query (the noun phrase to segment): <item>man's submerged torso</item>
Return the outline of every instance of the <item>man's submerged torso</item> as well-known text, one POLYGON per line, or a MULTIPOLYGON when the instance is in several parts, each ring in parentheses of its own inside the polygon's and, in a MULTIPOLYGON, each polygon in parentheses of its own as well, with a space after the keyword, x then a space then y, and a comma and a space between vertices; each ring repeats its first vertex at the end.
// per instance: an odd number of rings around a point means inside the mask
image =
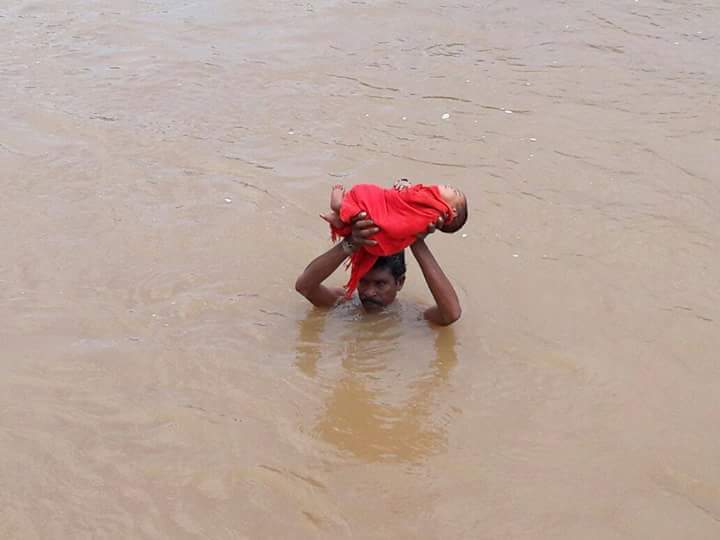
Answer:
POLYGON ((349 299, 340 299, 337 303, 328 313, 329 317, 350 320, 383 321, 395 324, 400 322, 411 323, 415 323, 425 320, 424 313, 428 306, 419 304, 412 301, 404 301, 396 300, 388 305, 369 309, 365 307, 356 294, 349 299))

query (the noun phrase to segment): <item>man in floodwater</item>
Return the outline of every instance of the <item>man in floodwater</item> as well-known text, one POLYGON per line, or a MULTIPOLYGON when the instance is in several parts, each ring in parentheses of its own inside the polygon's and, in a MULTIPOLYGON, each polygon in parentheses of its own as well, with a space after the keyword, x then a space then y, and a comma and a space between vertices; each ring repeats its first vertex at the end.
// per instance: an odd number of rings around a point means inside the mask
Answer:
MULTIPOLYGON (((363 212, 353 221, 351 235, 312 261, 298 278, 296 282, 296 290, 317 307, 331 308, 343 300, 345 293, 343 288, 328 288, 322 284, 354 251, 364 245, 375 245, 371 237, 379 230, 372 220, 363 212)), ((419 265, 436 304, 424 312, 425 319, 439 325, 449 325, 458 320, 462 312, 457 295, 452 285, 435 259, 425 241, 425 237, 444 225, 441 218, 434 224, 429 225, 427 232, 419 236, 410 248, 419 265)), ((404 251, 394 255, 379 258, 373 267, 358 283, 358 295, 364 309, 371 312, 379 310, 393 303, 397 294, 403 287, 405 280, 405 266, 404 251)))

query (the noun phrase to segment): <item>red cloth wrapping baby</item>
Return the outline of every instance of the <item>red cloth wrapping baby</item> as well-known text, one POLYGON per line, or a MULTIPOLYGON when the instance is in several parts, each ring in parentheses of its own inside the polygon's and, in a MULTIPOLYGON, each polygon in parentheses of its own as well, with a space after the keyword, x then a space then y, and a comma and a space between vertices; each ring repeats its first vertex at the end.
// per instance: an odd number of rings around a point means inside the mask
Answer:
MULTIPOLYGON (((361 278, 372 268, 379 256, 392 255, 411 245, 416 239, 416 235, 426 231, 430 223, 435 223, 441 215, 447 220, 452 214, 452 210, 442 198, 437 187, 417 184, 403 190, 387 189, 371 184, 357 184, 345 194, 340 211, 340 219, 348 225, 357 214, 364 211, 381 230, 372 237, 378 245, 361 247, 354 252, 350 260, 351 275, 346 287, 346 297, 350 297, 356 288, 361 278)), ((333 239, 351 234, 351 226, 340 228, 331 227, 333 239)))

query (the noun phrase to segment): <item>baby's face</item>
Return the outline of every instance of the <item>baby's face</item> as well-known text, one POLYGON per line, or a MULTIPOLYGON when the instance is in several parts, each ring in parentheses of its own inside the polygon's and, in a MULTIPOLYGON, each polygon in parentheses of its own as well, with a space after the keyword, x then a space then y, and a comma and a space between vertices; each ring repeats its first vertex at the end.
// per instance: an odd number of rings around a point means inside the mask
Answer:
POLYGON ((439 192, 444 201, 452 208, 457 212, 459 207, 465 204, 465 195, 457 189, 451 186, 447 185, 438 185, 439 192))
POLYGON ((448 185, 438 185, 439 192, 444 201, 451 207, 455 209, 460 205, 464 203, 465 197, 460 191, 453 187, 448 185))

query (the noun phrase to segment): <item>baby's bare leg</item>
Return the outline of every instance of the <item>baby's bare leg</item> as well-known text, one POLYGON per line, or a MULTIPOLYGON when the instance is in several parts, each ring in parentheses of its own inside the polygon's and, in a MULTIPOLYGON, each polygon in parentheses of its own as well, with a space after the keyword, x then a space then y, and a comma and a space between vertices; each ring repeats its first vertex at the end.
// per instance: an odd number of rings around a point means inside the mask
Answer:
POLYGON ((320 214, 321 217, 335 228, 341 228, 345 225, 340 218, 340 211, 345 192, 343 186, 337 183, 332 189, 331 194, 330 205, 332 212, 320 214))
POLYGON ((341 220, 339 214, 332 212, 327 212, 329 213, 320 214, 320 217, 326 221, 334 227, 339 229, 344 227, 345 225, 341 220))
POLYGON ((335 213, 339 214, 344 196, 345 192, 344 188, 341 184, 335 184, 331 190, 330 207, 335 213))

